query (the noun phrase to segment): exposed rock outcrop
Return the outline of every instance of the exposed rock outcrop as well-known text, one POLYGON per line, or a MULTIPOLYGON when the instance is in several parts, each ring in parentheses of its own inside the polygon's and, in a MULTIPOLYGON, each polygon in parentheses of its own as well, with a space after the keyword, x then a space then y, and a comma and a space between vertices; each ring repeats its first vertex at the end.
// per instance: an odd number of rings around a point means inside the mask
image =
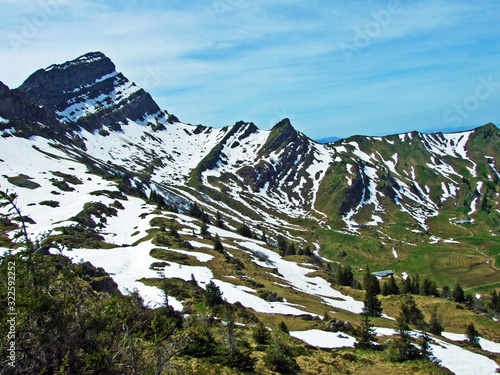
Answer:
POLYGON ((122 125, 127 123, 128 119, 135 121, 143 121, 147 114, 165 116, 169 114, 162 111, 147 92, 137 86, 115 70, 115 66, 110 59, 100 52, 93 52, 62 64, 56 64, 44 69, 40 69, 29 77, 19 88, 28 100, 56 113, 60 121, 66 123, 73 123, 91 132, 106 126, 113 130, 120 130, 122 125))

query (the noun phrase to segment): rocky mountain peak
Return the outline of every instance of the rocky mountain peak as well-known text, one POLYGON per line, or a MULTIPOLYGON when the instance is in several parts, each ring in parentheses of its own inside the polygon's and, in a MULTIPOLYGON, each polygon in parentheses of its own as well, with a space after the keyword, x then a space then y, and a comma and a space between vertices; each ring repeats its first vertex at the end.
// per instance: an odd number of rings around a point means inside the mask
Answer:
POLYGON ((60 124, 53 112, 49 111, 43 106, 30 102, 21 91, 16 89, 10 90, 8 86, 0 82, 0 117, 8 121, 0 123, 0 130, 12 129, 8 134, 27 138, 36 135, 43 136, 52 139, 63 139, 67 129, 60 124))
POLYGON ((278 123, 272 128, 269 136, 266 142, 262 148, 260 153, 271 152, 282 148, 292 143, 296 142, 299 138, 299 134, 294 128, 288 118, 285 118, 278 123))
POLYGON ((37 103, 57 109, 58 102, 62 94, 75 92, 80 88, 91 85, 100 79, 109 75, 116 74, 115 66, 110 59, 100 52, 93 52, 84 55, 74 60, 66 62, 62 64, 54 64, 45 69, 40 69, 30 76, 19 88, 26 96, 30 100, 37 103))
POLYGON ((2 82, 0 80, 0 95, 4 95, 5 93, 9 91, 9 87, 2 82))
POLYGON ((148 93, 131 82, 120 73, 116 72, 115 66, 110 59, 100 52, 92 52, 61 64, 52 65, 45 69, 41 69, 34 73, 18 88, 29 101, 43 106, 48 110, 55 112, 59 120, 64 123, 73 123, 89 131, 94 131, 105 126, 112 130, 118 130, 129 121, 144 120, 149 115, 163 116, 164 114, 148 93))

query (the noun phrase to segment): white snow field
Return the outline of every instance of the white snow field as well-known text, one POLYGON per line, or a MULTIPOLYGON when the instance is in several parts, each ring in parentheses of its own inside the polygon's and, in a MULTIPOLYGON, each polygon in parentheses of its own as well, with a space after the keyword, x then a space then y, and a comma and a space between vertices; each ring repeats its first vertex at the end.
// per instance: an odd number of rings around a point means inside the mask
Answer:
POLYGON ((471 352, 456 345, 451 344, 438 339, 434 338, 431 346, 434 356, 440 360, 442 366, 447 368, 454 372, 457 375, 492 375, 497 373, 496 370, 499 367, 496 362, 482 355, 471 352))
MULTIPOLYGON (((451 344, 439 339, 432 337, 433 340, 431 344, 433 355, 439 360, 441 365, 452 371, 457 375, 492 375, 497 373, 496 370, 498 366, 496 362, 482 355, 471 352, 456 345, 451 344)), ((305 331, 293 331, 289 333, 293 336, 307 343, 307 344, 321 348, 330 348, 353 347, 356 340, 354 337, 341 332, 336 333, 317 330, 309 330, 305 331)), ((396 330, 388 328, 377 327, 375 329, 377 336, 391 336, 397 334, 396 330)), ((421 332, 412 332, 412 336, 418 337, 421 332)), ((462 335, 452 336, 458 338, 462 338, 462 335)), ((487 341, 482 338, 481 341, 487 341)), ((451 334, 444 335, 446 337, 451 334)))
POLYGON ((357 342, 355 338, 351 336, 341 332, 328 332, 320 330, 309 330, 305 331, 294 331, 290 332, 290 335, 305 342, 310 345, 321 348, 326 348, 328 349, 346 347, 354 347, 354 343, 357 342))
MULTIPOLYGON (((500 353, 500 343, 497 343, 483 338, 479 338, 479 343, 482 349, 493 353, 500 353)), ((457 341, 463 341, 467 340, 467 336, 464 334, 452 333, 446 332, 442 332, 442 336, 450 340, 457 341)))

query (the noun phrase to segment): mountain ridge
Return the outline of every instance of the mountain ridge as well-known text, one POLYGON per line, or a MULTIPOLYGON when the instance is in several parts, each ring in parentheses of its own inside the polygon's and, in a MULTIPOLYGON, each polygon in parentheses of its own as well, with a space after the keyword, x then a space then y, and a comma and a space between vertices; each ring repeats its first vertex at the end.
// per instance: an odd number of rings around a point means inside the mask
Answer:
MULTIPOLYGON (((122 315, 115 312, 116 301, 128 301, 143 313, 129 316, 129 321, 150 314, 165 320, 165 313, 178 317, 179 331, 197 344, 209 340, 225 348, 228 331, 252 340, 254 326, 271 327, 277 339, 290 327, 286 342, 298 350, 301 368, 313 374, 342 365, 364 370, 382 362, 395 373, 426 369, 441 373, 449 371, 428 362, 387 364, 391 344, 387 340, 399 328, 395 320, 406 303, 414 302, 428 320, 439 312, 449 333, 432 337, 435 354, 450 371, 463 371, 458 357, 467 356, 467 371, 477 371, 477 363, 492 372, 499 364, 498 335, 498 309, 487 295, 500 287, 500 131, 493 123, 457 133, 423 133, 415 131, 379 137, 357 135, 323 145, 295 129, 287 117, 266 131, 245 120, 222 128, 186 124, 159 107, 150 95, 127 79, 104 54, 94 52, 38 71, 15 90, 0 83, 0 185, 2 192, 17 193, 15 201, 22 213, 15 219, 0 206, 0 249, 9 254, 17 252, 14 232, 26 224, 27 236, 43 246, 35 260, 47 266, 46 255, 57 253, 76 273, 81 271, 88 297, 85 306, 94 298, 112 315, 114 342, 123 342, 122 315), (397 291, 375 296, 385 315, 372 317, 383 351, 353 350, 361 315, 367 305, 372 271, 392 272, 397 291), (471 350, 466 343, 452 344, 452 340, 463 340, 465 328, 472 321, 481 332, 480 345, 471 350), (311 369, 310 362, 333 356, 315 347, 335 348, 336 358, 327 368, 321 360, 311 369), (464 301, 455 301, 449 293, 463 286, 464 301), (118 291, 126 297, 108 296, 118 291)), ((127 340, 156 361, 157 327, 164 326, 172 339, 172 326, 161 320, 146 321, 127 340), (151 327, 151 339, 144 335, 144 325, 151 327)), ((242 346, 264 373, 275 373, 265 363, 274 343, 242 346)), ((216 361, 218 374, 220 359, 235 358, 230 352, 223 355, 179 354, 181 369, 191 368, 192 360, 216 361)), ((51 258, 51 267, 37 267, 41 274, 75 278, 56 258, 51 258)), ((53 293, 53 281, 44 277, 45 284, 57 300, 60 295, 75 297, 65 281, 57 285, 65 291, 53 293)), ((29 267, 22 266, 24 281, 29 279, 29 267)))
MULTIPOLYGON (((213 215, 217 212, 232 220, 234 225, 245 223, 258 232, 264 219, 269 236, 275 238, 286 228, 297 230, 297 223, 308 223, 302 230, 318 227, 323 231, 336 230, 364 237, 359 228, 375 228, 391 238, 391 221, 407 222, 408 230, 430 232, 429 239, 433 236, 429 222, 452 213, 458 217, 487 223, 487 228, 494 228, 499 221, 497 182, 500 159, 498 144, 499 130, 494 124, 488 124, 469 131, 453 133, 429 133, 411 132, 378 137, 356 135, 327 144, 320 144, 295 129, 289 119, 284 119, 269 130, 260 130, 253 123, 241 121, 232 126, 217 128, 184 124, 178 118, 159 108, 150 95, 119 73, 110 59, 100 52, 94 52, 65 63, 38 70, 18 88, 0 94, 0 116, 5 117, 3 135, 42 136, 61 143, 58 147, 72 157, 116 175, 128 174, 144 188, 147 195, 153 190, 169 202, 182 202, 182 210, 187 211, 187 201, 196 202, 213 215), (45 127, 53 130, 40 132, 41 122, 25 114, 19 109, 17 114, 11 113, 16 106, 1 106, 1 97, 14 91, 20 108, 24 105, 47 116, 45 127), (24 121, 22 128, 12 125, 16 116, 24 121), (486 158, 480 150, 489 150, 486 158)), ((299 240, 303 246, 314 237, 316 246, 327 255, 337 247, 321 236, 310 234, 299 240)))

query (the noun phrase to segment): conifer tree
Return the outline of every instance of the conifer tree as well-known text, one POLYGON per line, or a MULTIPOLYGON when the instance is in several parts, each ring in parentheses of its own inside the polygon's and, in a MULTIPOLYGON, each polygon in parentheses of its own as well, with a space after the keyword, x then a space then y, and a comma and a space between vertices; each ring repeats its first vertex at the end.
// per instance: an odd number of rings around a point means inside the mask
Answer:
POLYGON ((367 267, 366 270, 363 280, 363 284, 364 288, 368 293, 369 290, 371 294, 377 295, 381 293, 380 283, 379 282, 376 276, 371 273, 369 267, 367 267))
POLYGON ((211 307, 221 304, 223 301, 222 293, 219 287, 212 281, 210 281, 206 286, 205 293, 204 293, 207 304, 211 307))
POLYGON ((428 360, 435 361, 436 359, 432 354, 432 349, 430 345, 432 340, 426 331, 424 330, 420 336, 421 343, 420 346, 420 357, 428 360))
POLYGON ((473 323, 474 322, 470 322, 466 329, 466 333, 467 339, 470 343, 475 345, 479 345, 479 333, 476 329, 473 323))
POLYGON ((420 281, 419 276, 417 273, 416 275, 412 277, 411 284, 411 293, 414 294, 420 294, 420 281))
POLYGON ((264 324, 260 321, 259 321, 257 325, 253 331, 252 332, 252 336, 255 342, 260 345, 266 345, 270 342, 271 335, 269 331, 264 324))
POLYGON ((283 254, 285 254, 288 246, 288 244, 284 237, 281 235, 279 235, 277 239, 278 243, 278 249, 280 249, 281 250, 283 254))
POLYGON ((289 334, 289 330, 288 327, 284 321, 281 321, 278 326, 278 329, 282 332, 288 334, 289 334))
POLYGON ((412 343, 408 315, 408 308, 405 302, 403 301, 400 306, 400 312, 397 318, 397 327, 398 337, 392 341, 389 348, 390 352, 390 357, 391 361, 395 361, 400 362, 417 358, 419 355, 419 351, 412 343))
POLYGON ((397 284, 393 275, 390 275, 390 276, 389 280, 385 282, 382 286, 382 295, 386 296, 391 295, 398 295, 399 293, 399 288, 397 284))
POLYGON ((439 335, 439 337, 444 329, 444 328, 442 324, 442 319, 438 314, 437 310, 434 310, 431 317, 429 324, 429 332, 435 335, 439 335))
POLYGON ((465 301, 465 294, 460 284, 458 283, 457 283, 454 288, 452 292, 451 297, 453 300, 454 301, 460 303, 465 301))
POLYGON ((267 366, 269 366, 272 370, 282 374, 295 374, 299 368, 295 359, 295 354, 292 348, 288 344, 288 336, 279 331, 274 333, 272 342, 269 346, 263 359, 267 366))
POLYGON ((238 228, 237 233, 245 237, 252 238, 253 238, 253 233, 251 229, 246 223, 242 223, 242 225, 238 228))
POLYGON ((421 326, 424 321, 424 316, 420 309, 418 308, 414 299, 412 296, 407 296, 403 301, 401 309, 402 313, 404 314, 406 318, 408 323, 417 326, 421 326))
POLYGON ((450 299, 451 295, 450 287, 446 285, 444 286, 443 287, 441 293, 441 297, 445 299, 450 299))
POLYGON ((493 312, 500 312, 500 297, 496 291, 495 288, 491 293, 491 298, 490 302, 488 306, 493 312))
POLYGON ((425 278, 422 283, 421 290, 421 294, 427 296, 431 295, 432 293, 432 282, 429 278, 425 278))
POLYGON ((381 302, 378 298, 378 296, 367 292, 365 296, 364 303, 363 313, 365 313, 370 316, 374 317, 378 317, 382 316, 382 311, 381 302))
POLYGON ((400 289, 401 294, 411 294, 412 292, 412 284, 411 279, 408 275, 405 280, 403 278, 400 289))
POLYGON ((373 347, 375 342, 377 341, 374 327, 371 322, 370 317, 366 312, 363 312, 360 325, 357 327, 356 331, 358 338, 355 344, 355 348, 368 349, 373 347))
POLYGON ((354 278, 351 266, 347 265, 343 267, 342 265, 338 267, 336 278, 337 283, 344 286, 352 286, 354 279, 354 278))
POLYGON ((209 237, 210 235, 209 231, 207 230, 209 229, 207 225, 205 224, 203 224, 200 228, 200 234, 204 237, 209 237))
POLYGON ((307 245, 304 247, 304 251, 303 252, 305 256, 310 256, 314 253, 312 253, 310 248, 309 245, 307 245))
POLYGON ((285 255, 296 255, 296 248, 294 244, 292 243, 290 243, 287 247, 285 253, 285 255))
POLYGON ((218 252, 223 253, 224 251, 224 247, 217 233, 214 239, 214 250, 218 252))
POLYGON ((217 211, 215 225, 219 228, 223 229, 225 228, 224 221, 222 219, 220 211, 217 211))
POLYGON ((368 315, 372 317, 379 317, 382 315, 382 311, 381 302, 378 298, 378 294, 380 293, 380 286, 377 278, 372 274, 370 272, 368 266, 366 272, 364 276, 364 281, 365 295, 363 312, 368 315))

